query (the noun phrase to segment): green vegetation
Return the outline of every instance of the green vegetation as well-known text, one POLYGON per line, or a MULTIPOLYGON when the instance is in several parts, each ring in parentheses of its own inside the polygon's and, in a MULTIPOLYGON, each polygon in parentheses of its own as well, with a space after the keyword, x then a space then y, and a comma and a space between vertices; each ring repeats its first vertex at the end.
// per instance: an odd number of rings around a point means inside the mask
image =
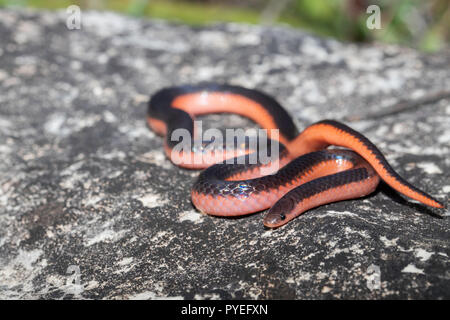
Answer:
POLYGON ((345 41, 359 41, 366 42, 374 40, 411 46, 427 51, 435 51, 448 45, 450 25, 450 5, 448 0, 380 0, 376 1, 360 0, 206 0, 82 0, 75 1, 65 0, 0 0, 0 7, 20 6, 25 7, 53 9, 62 9, 72 4, 78 5, 83 9, 112 10, 136 16, 144 16, 165 19, 193 25, 202 25, 219 21, 228 22, 239 22, 257 24, 262 23, 285 24, 304 29, 321 35, 333 37, 345 41), (382 15, 382 30, 369 30, 366 26, 366 21, 369 15, 366 10, 370 4, 376 4, 380 6, 382 15), (278 11, 274 14, 264 15, 269 7, 278 5, 278 11))

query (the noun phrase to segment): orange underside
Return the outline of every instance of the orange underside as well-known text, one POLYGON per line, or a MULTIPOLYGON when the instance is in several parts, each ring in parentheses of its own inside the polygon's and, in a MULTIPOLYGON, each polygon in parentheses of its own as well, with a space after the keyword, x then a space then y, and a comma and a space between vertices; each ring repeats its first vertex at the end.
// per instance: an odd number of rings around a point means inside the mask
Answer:
POLYGON ((285 224, 299 215, 308 210, 325 204, 334 202, 362 197, 371 193, 376 189, 380 179, 378 175, 374 175, 363 181, 356 182, 330 189, 314 195, 296 204, 295 208, 289 212, 285 212, 285 219, 274 222, 271 221, 270 210, 268 215, 265 217, 263 222, 266 227, 275 228, 285 224))
POLYGON ((393 188, 404 195, 430 206, 438 208, 443 208, 443 205, 413 190, 408 186, 401 183, 391 176, 384 166, 379 161, 373 153, 362 143, 355 137, 348 133, 340 130, 333 126, 325 124, 319 124, 308 127, 298 137, 291 142, 291 146, 298 146, 298 148, 290 147, 297 150, 297 155, 319 150, 331 145, 342 146, 353 150, 365 159, 374 169, 381 178, 384 181, 393 188))
MULTIPOLYGON (((172 102, 173 107, 180 109, 188 113, 192 116, 202 115, 214 113, 234 113, 249 118, 258 124, 263 128, 268 130, 267 134, 269 138, 273 138, 270 131, 272 129, 279 129, 269 112, 260 104, 246 97, 230 93, 223 93, 206 92, 202 93, 195 93, 182 95, 174 99, 173 104, 172 102)), ((279 141, 284 144, 288 144, 288 139, 279 132, 279 141)))
MULTIPOLYGON (((297 178, 293 178, 288 184, 274 188, 269 186, 267 190, 244 196, 214 196, 211 194, 201 194, 197 192, 192 192, 191 198, 195 207, 201 211, 212 215, 221 216, 236 216, 248 214, 264 210, 270 208, 281 198, 288 192, 297 187, 312 180, 350 169, 362 166, 368 166, 365 162, 360 165, 355 166, 352 162, 339 160, 324 161, 312 167, 297 178)), ((376 174, 369 179, 358 182, 358 187, 354 188, 336 187, 325 192, 317 193, 314 197, 306 199, 297 205, 297 209, 291 213, 291 218, 312 207, 309 205, 317 203, 316 207, 321 204, 332 202, 331 199, 336 199, 335 201, 351 198, 357 198, 372 192, 378 184, 379 178, 376 174)), ((266 226, 270 226, 267 222, 266 226)), ((368 170, 373 170, 369 167, 368 170)))

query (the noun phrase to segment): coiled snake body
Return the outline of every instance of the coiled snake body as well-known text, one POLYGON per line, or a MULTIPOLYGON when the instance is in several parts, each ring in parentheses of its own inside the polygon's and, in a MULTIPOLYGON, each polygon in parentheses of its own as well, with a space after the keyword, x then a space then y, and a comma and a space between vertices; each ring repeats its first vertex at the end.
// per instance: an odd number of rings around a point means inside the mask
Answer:
MULTIPOLYGON (((362 134, 337 121, 325 120, 311 125, 299 134, 292 119, 279 103, 269 96, 262 92, 237 86, 209 83, 165 88, 152 95, 149 103, 147 120, 150 127, 156 132, 165 136, 164 148, 169 159, 188 159, 201 158, 202 162, 188 161, 176 163, 180 166, 195 169, 204 169, 191 190, 192 203, 201 211, 211 215, 224 216, 238 216, 260 211, 270 208, 263 222, 268 227, 279 227, 307 210, 330 202, 361 197, 373 192, 381 179, 398 192, 429 206, 443 209, 443 204, 403 179, 394 171, 378 148, 362 134), (192 149, 180 151, 174 150, 178 142, 171 138, 176 129, 185 129, 194 140, 195 134, 193 119, 199 115, 222 112, 233 113, 249 118, 265 129, 278 129, 279 134, 276 140, 280 142, 280 150, 277 165, 282 168, 274 174, 260 176, 262 163, 250 164, 246 161, 242 164, 215 163, 211 160, 216 158, 205 156, 205 150, 192 149), (331 145, 343 147, 351 150, 324 150, 331 145)), ((227 150, 223 152, 223 160, 239 156, 249 158, 251 151, 227 150)))

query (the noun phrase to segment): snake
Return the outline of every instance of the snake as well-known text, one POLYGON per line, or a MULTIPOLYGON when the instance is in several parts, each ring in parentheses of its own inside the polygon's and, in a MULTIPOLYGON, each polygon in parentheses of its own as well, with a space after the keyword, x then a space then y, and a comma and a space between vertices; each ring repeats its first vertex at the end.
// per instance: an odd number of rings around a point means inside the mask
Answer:
POLYGON ((375 190, 381 180, 401 194, 430 207, 445 208, 442 203, 402 178, 390 165, 383 154, 368 138, 341 122, 334 120, 323 120, 310 125, 300 132, 288 112, 270 95, 258 90, 236 85, 215 83, 210 82, 167 87, 160 89, 151 96, 148 104, 147 123, 154 132, 164 137, 164 150, 167 157, 178 166, 189 169, 203 169, 191 189, 191 201, 198 210, 209 215, 226 217, 239 216, 267 210, 262 223, 269 228, 280 227, 306 211, 325 204, 367 196, 375 190), (218 162, 217 157, 218 150, 209 148, 211 141, 202 140, 194 123, 196 117, 213 113, 232 113, 248 118, 267 131, 266 150, 276 142, 278 147, 278 156, 265 163, 248 161, 263 145, 259 143, 249 143, 249 138, 234 148, 222 148, 218 162), (180 132, 187 133, 184 148, 180 148, 180 132))

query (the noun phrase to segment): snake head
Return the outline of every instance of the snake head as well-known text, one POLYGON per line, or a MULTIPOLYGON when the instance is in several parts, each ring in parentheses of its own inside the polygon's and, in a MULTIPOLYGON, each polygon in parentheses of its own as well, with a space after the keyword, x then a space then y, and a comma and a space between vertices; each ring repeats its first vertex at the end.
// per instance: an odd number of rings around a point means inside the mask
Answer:
POLYGON ((263 221, 264 225, 267 227, 272 228, 276 228, 284 224, 286 219, 286 216, 283 214, 277 214, 279 215, 271 214, 267 214, 263 221))
POLYGON ((293 199, 285 196, 275 203, 273 207, 268 211, 268 214, 264 218, 263 222, 265 226, 271 228, 275 228, 279 227, 283 225, 295 217, 295 215, 290 214, 293 210, 295 206, 293 199))

